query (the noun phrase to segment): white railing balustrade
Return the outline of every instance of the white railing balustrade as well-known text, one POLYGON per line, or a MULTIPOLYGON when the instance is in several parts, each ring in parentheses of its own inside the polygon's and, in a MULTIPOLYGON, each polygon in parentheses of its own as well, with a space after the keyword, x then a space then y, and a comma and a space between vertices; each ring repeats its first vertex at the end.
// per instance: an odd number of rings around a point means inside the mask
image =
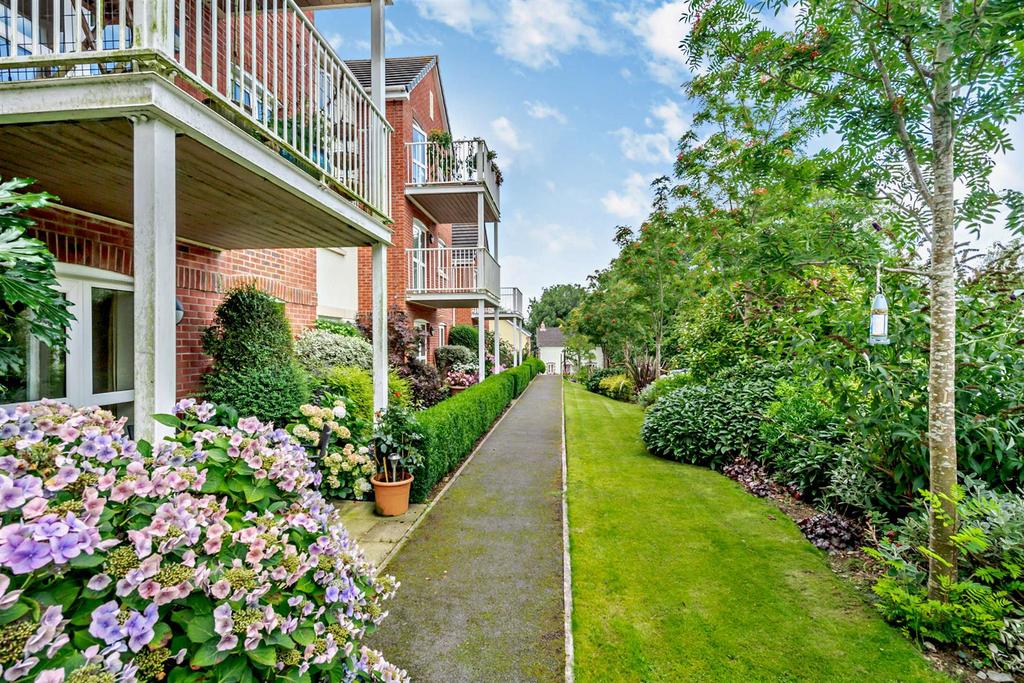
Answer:
POLYGON ((450 142, 431 141, 411 142, 406 143, 408 176, 407 184, 417 186, 485 183, 495 201, 499 201, 499 185, 497 181, 498 170, 491 156, 485 141, 481 139, 467 139, 450 142))
POLYGON ((95 75, 150 69, 155 61, 167 61, 183 89, 218 109, 232 120, 258 133, 288 159, 316 175, 322 175, 340 185, 343 191, 384 217, 390 216, 390 126, 350 71, 294 0, 219 0, 210 3, 193 0, 0 0, 0 81, 95 75))
POLYGON ((414 248, 406 250, 408 261, 408 294, 450 294, 471 293, 488 294, 497 298, 500 291, 500 266, 486 248, 414 248))
POLYGON ((506 314, 523 317, 523 293, 518 287, 501 287, 501 312, 506 314))

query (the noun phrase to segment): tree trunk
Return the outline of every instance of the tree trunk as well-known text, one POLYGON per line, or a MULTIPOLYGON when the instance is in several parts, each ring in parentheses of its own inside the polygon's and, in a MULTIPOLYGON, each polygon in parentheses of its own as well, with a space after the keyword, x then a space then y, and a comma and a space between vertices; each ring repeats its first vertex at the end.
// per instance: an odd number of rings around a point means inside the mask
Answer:
MULTIPOLYGON (((941 502, 938 508, 932 510, 930 518, 929 548, 935 556, 929 558, 928 593, 931 598, 945 601, 947 597, 941 583, 942 578, 956 580, 957 551, 950 538, 955 533, 956 509, 951 495, 957 483, 956 429, 955 422, 955 350, 956 316, 955 243, 952 90, 950 80, 951 44, 944 36, 936 46, 934 62, 934 106, 932 117, 933 175, 934 187, 932 212, 931 267, 931 325, 929 391, 930 490, 941 502)), ((951 0, 941 0, 940 23, 947 27, 953 16, 951 0)))

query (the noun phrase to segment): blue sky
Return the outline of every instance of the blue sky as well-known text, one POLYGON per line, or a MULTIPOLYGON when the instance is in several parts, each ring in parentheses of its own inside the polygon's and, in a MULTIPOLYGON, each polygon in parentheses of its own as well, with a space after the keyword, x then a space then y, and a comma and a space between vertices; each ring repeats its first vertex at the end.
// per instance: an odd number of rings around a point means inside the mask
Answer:
MULTIPOLYGON (((617 224, 635 225, 647 215, 650 179, 670 172, 676 141, 689 125, 691 109, 680 90, 687 73, 677 46, 685 30, 678 20, 687 4, 682 0, 399 0, 388 9, 388 56, 438 54, 454 135, 484 137, 499 156, 504 176, 500 249, 503 286, 519 286, 529 298, 537 296, 545 285, 583 281, 590 272, 606 265, 616 252, 610 240, 617 224)), ((344 58, 368 57, 369 11, 348 9, 317 12, 316 24, 344 58)), ((998 160, 993 182, 998 186, 1024 189, 1024 153, 1020 149, 998 160)), ((1020 148, 1024 142, 1024 126, 1019 121, 1012 133, 1020 148)), ((792 18, 783 16, 770 21, 783 26, 792 18)), ((1003 236, 994 228, 984 242, 1003 236)))

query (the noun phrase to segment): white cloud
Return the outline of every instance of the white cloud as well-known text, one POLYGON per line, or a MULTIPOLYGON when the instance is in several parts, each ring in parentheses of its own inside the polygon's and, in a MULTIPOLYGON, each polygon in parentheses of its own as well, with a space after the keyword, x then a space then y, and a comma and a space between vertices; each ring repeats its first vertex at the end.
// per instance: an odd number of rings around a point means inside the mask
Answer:
POLYGON ((651 107, 649 116, 645 118, 645 124, 649 130, 645 131, 638 131, 628 127, 623 127, 613 132, 619 139, 621 151, 628 160, 646 163, 670 163, 675 159, 674 151, 679 139, 690 126, 677 103, 671 100, 666 100, 651 107))
POLYGON ((550 118, 562 124, 567 124, 567 118, 558 108, 539 101, 526 101, 525 104, 528 115, 532 118, 541 120, 550 118))
POLYGON ((531 68, 538 69, 557 65, 561 55, 580 49, 603 53, 608 47, 597 30, 585 3, 581 0, 561 0, 554 2, 547 0, 417 0, 417 7, 421 16, 441 22, 464 33, 485 36, 495 44, 498 54, 531 68))
POLYGON ((476 0, 417 0, 416 5, 421 16, 443 23, 457 30, 468 33, 472 32, 477 25, 485 23, 494 19, 487 4, 476 0))
POLYGON ((606 193, 602 199, 602 204, 607 212, 618 219, 634 224, 642 222, 649 215, 652 201, 649 185, 653 178, 634 171, 625 180, 621 191, 612 190, 606 193))
POLYGON ((386 42, 389 47, 395 47, 405 45, 418 45, 434 47, 439 46, 440 42, 434 37, 430 35, 421 33, 412 29, 403 32, 390 20, 386 20, 385 24, 386 32, 386 42))
POLYGON ((530 149, 530 145, 521 138, 519 131, 507 117, 502 116, 491 121, 490 126, 492 135, 489 139, 490 147, 501 155, 499 161, 502 168, 506 170, 512 166, 516 160, 518 154, 530 149))
POLYGON ((340 52, 340 50, 344 43, 344 40, 341 34, 335 32, 328 35, 327 40, 329 44, 336 52, 340 52))
POLYGON ((631 31, 639 39, 646 52, 644 56, 651 76, 658 82, 671 87, 678 87, 687 74, 685 58, 679 46, 688 31, 688 25, 680 20, 690 4, 687 0, 661 1, 654 3, 646 2, 626 10, 615 12, 613 17, 617 22, 631 31))
POLYGON ((537 243, 542 245, 552 254, 569 254, 581 251, 594 249, 594 243, 590 235, 558 224, 549 224, 532 229, 529 233, 537 243))
POLYGON ((624 80, 631 81, 633 77, 632 71, 626 67, 622 67, 620 70, 620 75, 624 80))

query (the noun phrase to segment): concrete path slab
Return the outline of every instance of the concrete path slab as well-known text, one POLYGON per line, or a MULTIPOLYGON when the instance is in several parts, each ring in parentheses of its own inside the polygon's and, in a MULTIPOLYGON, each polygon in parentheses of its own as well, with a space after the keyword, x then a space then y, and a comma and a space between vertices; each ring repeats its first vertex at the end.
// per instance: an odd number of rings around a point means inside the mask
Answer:
POLYGON ((427 509, 427 504, 412 504, 404 515, 393 517, 384 517, 376 515, 374 502, 358 501, 336 501, 335 506, 341 511, 343 523, 350 535, 359 545, 368 559, 379 566, 388 558, 408 534, 416 521, 427 509))
POLYGON ((482 444, 475 457, 386 567, 402 584, 380 631, 371 637, 369 644, 383 651, 390 662, 407 669, 413 680, 425 683, 562 682, 565 662, 564 636, 561 480, 562 414, 560 377, 539 376, 482 444))

